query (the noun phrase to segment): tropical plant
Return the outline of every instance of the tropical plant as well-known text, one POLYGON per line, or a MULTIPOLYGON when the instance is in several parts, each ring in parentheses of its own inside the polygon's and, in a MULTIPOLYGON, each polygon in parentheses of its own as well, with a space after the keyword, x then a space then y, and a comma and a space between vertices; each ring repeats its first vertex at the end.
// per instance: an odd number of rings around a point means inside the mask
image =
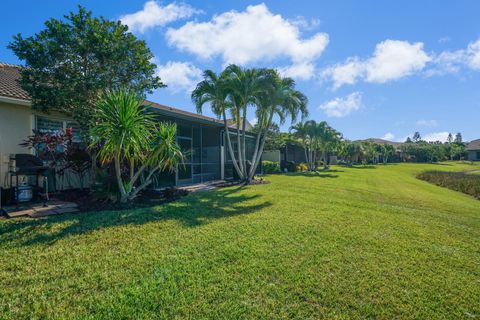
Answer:
MULTIPOLYGON (((228 100, 229 96, 229 91, 225 77, 227 77, 225 73, 218 75, 214 72, 210 70, 206 70, 203 74, 203 80, 197 84, 191 95, 192 102, 195 104, 198 113, 202 113, 204 104, 210 104, 211 110, 217 117, 222 119, 224 123, 224 129, 227 142, 227 148, 235 170, 242 181, 245 179, 243 167, 240 167, 242 161, 237 161, 232 145, 228 121, 227 116, 227 112, 231 112, 233 108, 231 102, 228 100)), ((239 130, 237 133, 237 137, 239 140, 239 130)), ((240 147, 239 142, 236 147, 240 147)), ((237 110, 232 113, 236 114, 237 110)))
POLYGON ((291 127, 291 131, 293 131, 294 136, 298 137, 300 143, 304 149, 305 153, 305 157, 310 171, 316 170, 317 155, 321 154, 324 166, 324 168, 328 168, 328 161, 327 157, 328 153, 334 149, 341 141, 341 134, 337 131, 328 125, 328 123, 324 121, 318 123, 312 119, 303 123, 297 124, 291 127))
POLYGON ((282 78, 275 70, 267 69, 243 69, 235 65, 230 65, 219 76, 210 70, 204 71, 204 78, 192 92, 192 100, 197 107, 198 113, 202 112, 203 106, 208 103, 216 117, 223 118, 229 153, 236 171, 241 180, 248 183, 252 180, 261 158, 267 137, 275 124, 275 118, 282 124, 289 116, 294 122, 300 112, 304 116, 307 112, 306 104, 308 99, 301 93, 295 89, 295 82, 289 78, 282 78), (252 157, 247 160, 246 145, 246 119, 248 106, 254 108, 258 120, 256 128, 256 139, 252 157), (235 155, 232 146, 230 135, 232 130, 227 121, 227 112, 231 115, 235 124, 237 147, 237 158, 235 155))
POLYGON ((381 147, 381 151, 382 159, 384 163, 388 163, 390 156, 391 158, 394 154, 395 156, 396 151, 395 147, 393 145, 386 143, 388 144, 383 144, 381 147))
POLYGON ((184 158, 176 141, 176 125, 172 123, 158 123, 153 114, 148 112, 142 104, 144 98, 131 91, 122 89, 115 91, 108 91, 102 95, 97 104, 97 125, 90 130, 91 140, 90 148, 97 148, 100 161, 104 164, 113 161, 121 202, 126 202, 135 198, 137 194, 151 184, 153 175, 159 171, 166 170, 174 171, 184 158), (122 173, 122 167, 125 163, 128 167, 127 174, 122 173))
POLYGON ((265 77, 263 80, 263 86, 264 90, 255 96, 256 114, 259 129, 258 131, 252 160, 252 164, 249 171, 247 181, 251 180, 261 159, 268 133, 274 124, 274 119, 277 118, 280 124, 284 123, 289 116, 293 124, 300 114, 303 119, 308 113, 307 104, 308 100, 306 96, 295 88, 295 83, 293 79, 281 77, 276 70, 264 70, 265 77))

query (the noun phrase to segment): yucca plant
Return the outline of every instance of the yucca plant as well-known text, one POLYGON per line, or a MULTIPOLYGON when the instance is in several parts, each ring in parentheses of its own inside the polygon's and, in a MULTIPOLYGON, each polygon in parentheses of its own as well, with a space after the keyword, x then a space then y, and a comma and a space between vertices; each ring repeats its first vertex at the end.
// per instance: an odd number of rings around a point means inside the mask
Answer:
POLYGON ((96 114, 97 124, 90 130, 91 138, 91 148, 98 148, 98 156, 101 162, 105 163, 113 161, 115 169, 115 173, 120 195, 120 202, 126 202, 135 198, 139 192, 152 183, 152 177, 157 171, 168 170, 173 171, 184 160, 181 150, 175 139, 176 131, 176 125, 172 123, 166 123, 158 122, 152 113, 148 112, 142 104, 144 99, 132 91, 125 90, 105 92, 98 100, 96 114), (129 165, 129 175, 122 174, 122 167, 125 163, 129 165))

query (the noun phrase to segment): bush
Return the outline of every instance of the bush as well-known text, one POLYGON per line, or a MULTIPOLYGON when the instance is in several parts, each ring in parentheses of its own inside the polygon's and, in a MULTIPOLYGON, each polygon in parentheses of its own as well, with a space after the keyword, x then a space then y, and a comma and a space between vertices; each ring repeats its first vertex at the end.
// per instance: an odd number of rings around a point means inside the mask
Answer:
POLYGON ((296 166, 296 171, 299 172, 304 172, 308 171, 308 165, 305 163, 301 163, 296 166))
POLYGON ((276 173, 280 172, 280 163, 278 162, 266 161, 262 161, 263 171, 265 174, 269 174, 276 173))
POLYGON ((467 194, 473 196, 478 199, 480 199, 480 175, 469 174, 462 172, 451 172, 431 171, 427 171, 422 173, 417 176, 419 179, 427 181, 436 185, 444 187, 467 194))

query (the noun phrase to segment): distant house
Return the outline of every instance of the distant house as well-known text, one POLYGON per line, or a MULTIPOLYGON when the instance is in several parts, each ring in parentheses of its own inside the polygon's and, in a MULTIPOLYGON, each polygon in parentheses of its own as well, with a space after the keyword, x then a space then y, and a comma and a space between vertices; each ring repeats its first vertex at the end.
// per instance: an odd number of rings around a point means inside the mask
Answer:
POLYGON ((468 156, 468 160, 471 161, 480 161, 480 139, 478 139, 470 142, 467 146, 468 156))
MULTIPOLYGON (((184 166, 180 166, 176 172, 164 172, 155 177, 154 188, 177 185, 185 185, 219 179, 236 178, 231 158, 226 147, 223 121, 149 101, 145 101, 144 105, 157 114, 159 121, 169 121, 177 124, 177 141, 187 156, 184 166)), ((32 109, 29 95, 21 87, 18 82, 21 67, 14 65, 0 63, 0 187, 7 187, 9 174, 10 156, 21 153, 30 153, 31 151, 19 145, 35 130, 54 132, 67 128, 73 127, 74 134, 81 130, 78 124, 70 118, 58 112, 53 112, 46 114, 32 109)), ((254 152, 255 140, 255 133, 248 132, 246 141, 247 157, 251 158, 254 152)), ((232 136, 236 135, 235 127, 230 127, 229 131, 232 136)), ((236 154, 236 139, 232 139, 232 146, 236 154)), ((252 125, 247 122, 246 131, 251 131, 252 125)), ((259 165, 258 170, 262 170, 259 165)))

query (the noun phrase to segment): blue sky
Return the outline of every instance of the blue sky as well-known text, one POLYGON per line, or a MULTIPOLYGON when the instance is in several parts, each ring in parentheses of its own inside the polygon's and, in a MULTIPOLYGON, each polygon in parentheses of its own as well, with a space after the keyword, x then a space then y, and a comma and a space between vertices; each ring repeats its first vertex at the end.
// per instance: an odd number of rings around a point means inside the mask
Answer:
MULTIPOLYGON (((188 92, 206 68, 219 71, 230 62, 248 66, 278 68, 282 73, 296 79, 298 88, 309 97, 310 118, 327 121, 350 139, 377 137, 400 141, 417 130, 428 140, 444 139, 449 132, 462 132, 465 140, 480 138, 480 18, 480 1, 271 1, 258 2, 244 1, 188 1, 182 2, 160 1, 17 1, 2 2, 2 15, 0 33, 0 61, 11 63, 22 63, 5 47, 16 32, 28 37, 42 29, 44 21, 51 17, 60 18, 79 4, 106 18, 119 19, 128 24, 137 36, 146 41, 155 55, 159 74, 169 86, 154 93, 149 98, 157 102, 193 111, 188 92)), ((291 123, 287 123, 281 128, 287 130, 291 123)), ((211 115, 207 108, 203 114, 211 115)))

